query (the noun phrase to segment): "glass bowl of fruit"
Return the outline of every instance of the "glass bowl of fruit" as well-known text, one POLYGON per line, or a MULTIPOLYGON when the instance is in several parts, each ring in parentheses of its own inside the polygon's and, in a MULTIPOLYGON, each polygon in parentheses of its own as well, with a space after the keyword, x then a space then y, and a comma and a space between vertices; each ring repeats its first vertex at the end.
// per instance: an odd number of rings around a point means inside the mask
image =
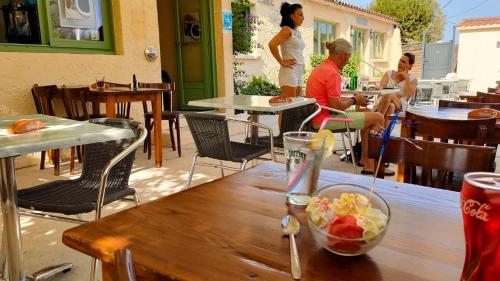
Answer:
POLYGON ((369 251, 381 242, 388 227, 391 215, 389 206, 381 196, 361 186, 353 184, 344 183, 330 186, 320 189, 313 194, 306 210, 308 214, 308 223, 314 238, 316 242, 322 245, 322 247, 335 254, 346 256, 355 256, 363 254, 369 251))

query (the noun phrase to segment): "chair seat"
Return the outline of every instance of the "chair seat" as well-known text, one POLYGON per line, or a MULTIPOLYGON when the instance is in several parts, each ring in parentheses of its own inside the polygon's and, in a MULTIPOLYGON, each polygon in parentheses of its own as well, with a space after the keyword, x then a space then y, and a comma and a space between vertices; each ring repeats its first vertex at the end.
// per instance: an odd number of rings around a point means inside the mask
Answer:
MULTIPOLYGON (((162 111, 162 120, 172 119, 175 118, 179 117, 179 116, 181 113, 177 111, 162 111)), ((145 118, 152 118, 154 117, 152 112, 148 112, 144 114, 145 118)))
POLYGON ((237 162, 243 162, 244 160, 248 161, 254 159, 258 157, 266 154, 270 152, 270 147, 266 145, 260 145, 248 144, 237 142, 233 142, 231 141, 230 143, 233 156, 237 162))
MULTIPOLYGON (((273 144, 275 148, 284 148, 283 136, 279 135, 280 136, 274 136, 273 139, 273 144)), ((270 144, 270 140, 269 136, 259 136, 257 139, 257 145, 269 146, 270 144)), ((247 144, 251 143, 251 138, 249 137, 247 137, 245 141, 247 144)))
MULTIPOLYGON (((87 181, 78 179, 74 180, 61 180, 47 183, 25 189, 18 190, 18 205, 22 208, 35 210, 45 212, 61 213, 67 215, 72 215, 90 212, 96 210, 98 193, 99 192, 97 183, 90 183, 87 181)), ((123 188, 106 189, 104 205, 128 196, 135 194, 135 190, 127 186, 123 188)))
MULTIPOLYGON (((233 160, 226 159, 226 160, 241 163, 245 161, 249 161, 257 158, 270 152, 270 147, 267 145, 245 144, 247 143, 234 142, 230 142, 233 160)), ((199 157, 207 157, 200 153, 199 157)))

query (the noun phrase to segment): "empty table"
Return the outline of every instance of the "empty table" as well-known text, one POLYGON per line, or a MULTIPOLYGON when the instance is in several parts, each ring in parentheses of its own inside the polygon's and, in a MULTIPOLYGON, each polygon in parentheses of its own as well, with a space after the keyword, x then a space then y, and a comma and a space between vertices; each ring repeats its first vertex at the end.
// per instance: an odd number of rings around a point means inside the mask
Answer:
POLYGON ((22 281, 26 280, 23 264, 23 251, 19 216, 17 206, 16 195, 17 191, 14 158, 19 155, 53 149, 128 138, 134 136, 130 130, 110 127, 102 125, 37 114, 39 115, 0 116, 0 181, 2 207, 4 227, 4 234, 7 248, 6 253, 9 277, 9 281, 22 281), (20 119, 36 119, 44 122, 47 128, 18 135, 7 135, 7 128, 15 121, 20 119))

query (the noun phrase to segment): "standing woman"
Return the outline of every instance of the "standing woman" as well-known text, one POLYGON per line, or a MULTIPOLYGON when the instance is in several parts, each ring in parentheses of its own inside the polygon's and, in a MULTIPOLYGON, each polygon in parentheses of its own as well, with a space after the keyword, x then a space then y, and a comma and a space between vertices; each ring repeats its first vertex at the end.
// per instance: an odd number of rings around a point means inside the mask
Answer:
POLYGON ((304 71, 304 61, 303 52, 305 45, 300 33, 297 29, 302 23, 304 18, 301 4, 290 4, 285 2, 281 4, 280 12, 282 19, 280 25, 282 27, 279 33, 272 38, 268 44, 272 54, 281 66, 279 72, 279 79, 282 95, 286 97, 291 97, 300 96, 302 92, 302 88, 304 71), (280 45, 280 50, 277 49, 280 45))

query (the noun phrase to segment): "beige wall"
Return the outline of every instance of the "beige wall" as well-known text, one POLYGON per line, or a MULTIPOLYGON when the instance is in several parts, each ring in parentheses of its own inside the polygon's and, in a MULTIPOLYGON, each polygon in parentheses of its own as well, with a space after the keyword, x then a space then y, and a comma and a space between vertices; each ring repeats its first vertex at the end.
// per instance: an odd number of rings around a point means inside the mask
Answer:
MULTIPOLYGON (((31 86, 35 83, 42 85, 51 84, 64 85, 87 85, 95 82, 95 73, 100 72, 104 73, 107 81, 130 83, 135 72, 139 81, 160 81, 160 58, 153 62, 146 61, 144 55, 144 48, 150 44, 159 50, 158 23, 156 9, 156 0, 129 1, 121 0, 112 0, 117 55, 74 54, 54 53, 32 53, 0 52, 0 115, 17 114, 30 114, 36 112, 30 92, 31 86)), ((133 117, 138 120, 142 119, 142 107, 134 105, 133 117)))
POLYGON ((484 29, 474 28, 458 28, 460 33, 459 37, 458 58, 457 74, 458 78, 471 79, 470 91, 479 91, 486 92, 487 88, 495 86, 495 81, 500 80, 500 48, 496 47, 500 38, 500 25, 495 28, 484 29))
MULTIPOLYGON (((121 0, 112 0, 114 29, 117 55, 46 53, 0 52, 0 116, 16 114, 32 114, 36 112, 30 91, 31 87, 35 83, 42 85, 54 84, 61 85, 88 85, 95 82, 95 74, 99 72, 104 73, 107 81, 131 83, 132 75, 136 74, 139 81, 159 82, 161 78, 160 73, 160 58, 153 62, 146 61, 144 54, 144 48, 149 44, 159 50, 157 9, 156 0, 143 0, 139 1, 121 0)), ((132 107, 132 118, 139 121, 143 120, 142 105, 136 102, 132 107)), ((20 157, 15 164, 19 167, 36 163, 36 159, 28 155, 28 157, 20 157)), ((64 110, 59 102, 56 110, 60 115, 64 115, 64 110)), ((40 154, 34 154, 37 158, 40 154)))
MULTIPOLYGON (((315 19, 332 23, 336 25, 336 38, 344 38, 351 41, 350 30, 351 26, 366 30, 365 38, 369 37, 369 29, 379 32, 384 32, 386 36, 385 42, 384 59, 374 60, 370 59, 371 51, 371 40, 366 39, 365 48, 365 60, 378 68, 385 70, 396 67, 397 61, 401 55, 401 45, 399 29, 394 29, 394 22, 328 2, 321 0, 305 0, 303 1, 291 1, 303 5, 305 19, 302 25, 299 29, 306 44, 304 55, 306 62, 306 69, 309 68, 309 58, 313 53, 313 25, 315 19), (367 26, 356 25, 356 17, 362 17, 367 19, 367 26)), ((251 0, 254 5, 251 12, 264 22, 260 27, 261 28, 256 37, 256 41, 263 45, 265 49, 256 49, 252 55, 248 56, 237 56, 236 59, 245 63, 245 69, 250 75, 258 75, 263 76, 277 83, 277 79, 279 66, 268 49, 267 44, 272 37, 280 31, 279 25, 281 18, 279 13, 280 1, 274 1, 274 5, 268 5, 260 3, 255 0, 251 0)), ((373 76, 373 69, 365 65, 361 69, 367 76, 373 76)))

